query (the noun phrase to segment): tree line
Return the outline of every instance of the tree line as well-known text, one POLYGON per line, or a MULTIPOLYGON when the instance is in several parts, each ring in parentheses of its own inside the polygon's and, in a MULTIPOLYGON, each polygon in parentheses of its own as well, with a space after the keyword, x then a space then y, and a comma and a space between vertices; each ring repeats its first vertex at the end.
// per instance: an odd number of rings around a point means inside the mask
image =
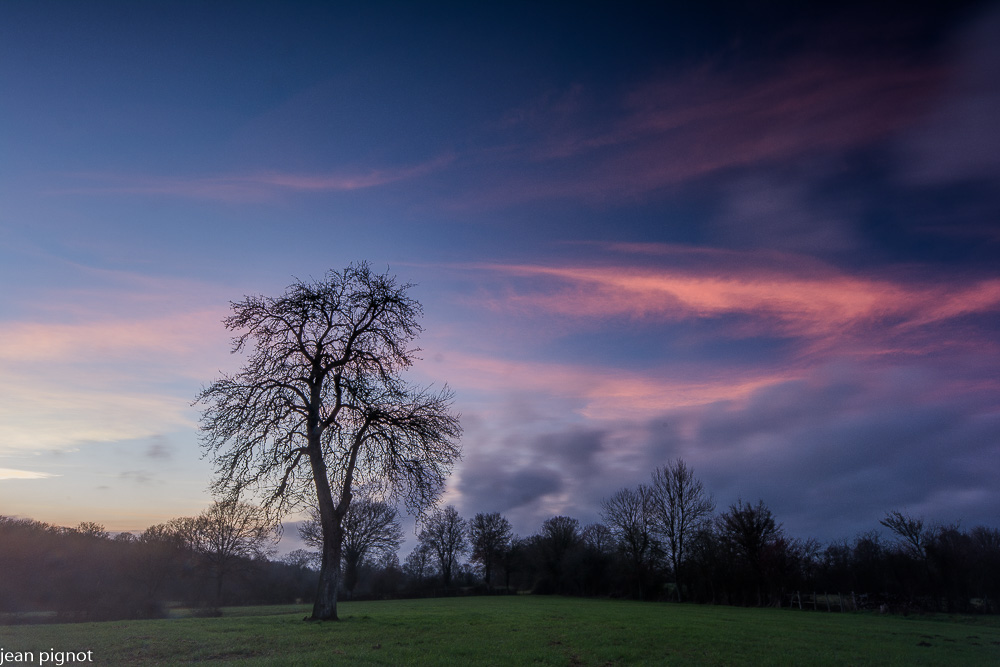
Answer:
MULTIPOLYGON (((384 597, 395 595, 524 592, 758 606, 802 606, 803 595, 839 594, 839 608, 997 613, 1000 594, 1000 530, 984 526, 930 525, 897 511, 888 513, 879 523, 889 533, 885 537, 873 529, 851 539, 822 544, 816 539, 789 536, 765 502, 738 500, 718 513, 713 499, 683 460, 678 460, 654 470, 649 483, 621 489, 602 501, 601 521, 586 525, 569 516, 555 516, 544 521, 538 533, 524 537, 515 535, 509 521, 499 513, 482 512, 467 520, 451 505, 431 512, 419 531, 417 543, 400 566, 396 551, 402 539, 395 511, 385 503, 365 498, 357 507, 370 509, 372 520, 349 541, 356 546, 346 564, 344 596, 384 597)), ((302 528, 307 541, 314 528, 302 528)), ((352 526, 364 523, 352 517, 352 526)))
MULTIPOLYGON (((416 544, 401 563, 399 550, 404 538, 397 507, 363 486, 345 516, 339 595, 349 599, 474 594, 534 593, 753 606, 801 606, 804 595, 833 593, 856 609, 990 613, 1000 612, 1000 530, 984 526, 933 525, 895 510, 879 521, 887 537, 872 529, 851 539, 828 543, 788 536, 766 503, 738 500, 719 513, 711 496, 682 459, 654 470, 650 483, 619 490, 601 502, 601 521, 585 525, 570 516, 550 516, 534 535, 517 536, 507 518, 496 512, 481 512, 465 520, 453 505, 435 509, 421 522, 416 544)), ((197 516, 169 520, 138 533, 112 534, 93 522, 66 529, 27 519, 0 518, 0 615, 10 622, 44 611, 57 620, 95 620, 162 616, 178 605, 211 615, 222 605, 311 602, 316 593, 323 540, 317 512, 298 529, 307 546, 275 560, 277 534, 266 511, 248 503, 218 501, 197 516)))
POLYGON ((554 516, 543 522, 540 531, 524 538, 514 534, 509 521, 498 513, 480 513, 465 521, 453 506, 432 512, 398 573, 393 572, 395 560, 383 553, 360 568, 372 582, 382 582, 381 589, 369 588, 362 576, 360 590, 368 596, 384 595, 387 576, 400 583, 397 594, 433 594, 522 592, 754 606, 802 606, 803 597, 830 594, 839 596, 838 608, 979 613, 1000 612, 1000 530, 986 526, 932 525, 894 510, 879 521, 887 536, 874 529, 851 538, 823 544, 815 539, 789 536, 766 503, 738 500, 717 514, 714 501, 683 460, 679 460, 654 470, 650 484, 621 489, 602 502, 601 521, 586 525, 569 516, 554 516))
POLYGON ((140 533, 110 533, 100 524, 87 521, 69 529, 33 520, 0 515, 0 619, 10 622, 29 620, 101 620, 162 617, 174 606, 190 607, 202 614, 216 614, 221 604, 266 604, 300 602, 315 594, 316 573, 295 560, 272 560, 277 534, 259 508, 245 503, 217 502, 198 516, 173 519, 150 527, 140 533))
POLYGON ((479 513, 467 521, 451 506, 431 512, 418 535, 419 540, 400 567, 390 548, 361 554, 347 594, 374 597, 398 595, 523 592, 753 606, 802 606, 805 594, 817 609, 820 596, 838 595, 837 607, 889 611, 929 611, 997 613, 1000 609, 1000 530, 986 526, 932 525, 898 511, 890 512, 879 522, 887 536, 873 529, 855 537, 824 544, 815 539, 789 536, 765 502, 738 500, 718 513, 711 496, 683 460, 677 460, 653 471, 649 485, 621 489, 602 501, 601 521, 586 525, 569 516, 555 516, 544 521, 538 533, 524 537, 514 535, 509 521, 499 513, 479 513), (387 589, 386 581, 396 582, 396 590, 387 589))

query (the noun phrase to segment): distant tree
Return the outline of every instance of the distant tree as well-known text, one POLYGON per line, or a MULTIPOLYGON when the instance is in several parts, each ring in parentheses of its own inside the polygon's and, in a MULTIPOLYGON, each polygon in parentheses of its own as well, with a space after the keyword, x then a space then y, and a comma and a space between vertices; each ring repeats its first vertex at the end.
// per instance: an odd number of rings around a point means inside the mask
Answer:
POLYGON ((435 558, 430 545, 425 542, 419 542, 412 550, 406 559, 403 565, 403 572, 413 579, 418 587, 422 586, 427 579, 433 574, 433 561, 435 558))
POLYGON ((616 549, 616 542, 614 533, 608 526, 603 523, 592 523, 584 527, 581 533, 581 538, 586 546, 596 552, 606 554, 610 554, 616 549))
POLYGON ((467 551, 468 545, 466 537, 467 529, 466 523, 460 516, 454 506, 448 506, 431 514, 418 537, 419 542, 426 545, 431 553, 435 555, 437 559, 444 586, 450 587, 454 570, 460 556, 467 551))
POLYGON ((299 548, 291 551, 283 555, 279 560, 280 563, 293 567, 313 569, 318 565, 318 553, 299 548))
POLYGON ((229 500, 215 502, 198 517, 174 520, 172 524, 174 529, 190 548, 201 556, 215 581, 216 590, 215 598, 216 604, 222 604, 223 586, 225 577, 247 561, 266 558, 273 553, 278 536, 275 526, 263 509, 247 503, 229 500))
POLYGON ((654 564, 659 547, 653 535, 653 497, 650 488, 642 485, 635 489, 623 488, 602 502, 601 517, 617 540, 619 548, 624 556, 636 585, 636 591, 640 599, 644 598, 646 580, 654 564))
POLYGON ((976 526, 969 531, 969 535, 972 542, 974 557, 972 584, 976 592, 976 596, 980 601, 982 611, 996 613, 1000 610, 1000 529, 983 526, 976 526))
MULTIPOLYGON (((380 561, 388 555, 395 554, 403 540, 403 533, 399 523, 397 509, 383 500, 378 499, 366 488, 358 492, 343 519, 343 585, 349 597, 353 597, 354 589, 358 581, 359 568, 367 561, 380 561)), ((311 518, 300 526, 299 532, 304 541, 310 546, 321 548, 323 543, 321 524, 318 511, 313 510, 311 518)))
POLYGON ((554 516, 543 522, 541 533, 534 538, 533 543, 545 577, 542 582, 541 590, 550 590, 554 592, 570 592, 571 588, 568 574, 572 554, 582 541, 578 519, 566 516, 554 516))
POLYGON ((719 527, 722 538, 731 546, 736 555, 748 568, 756 590, 757 604, 761 606, 764 602, 764 558, 766 550, 782 535, 780 524, 776 522, 770 509, 760 499, 755 506, 740 499, 719 517, 719 527))
POLYGON ((614 575, 614 563, 617 551, 615 538, 611 530, 604 523, 592 523, 585 526, 581 532, 581 548, 583 552, 583 562, 581 568, 583 579, 583 594, 593 596, 611 595, 615 590, 617 579, 614 575))
POLYGON ((513 533, 509 521, 498 513, 477 513, 469 523, 469 541, 471 548, 471 561, 481 564, 484 582, 487 586, 491 585, 495 567, 509 548, 513 533))
POLYGON ((85 521, 78 524, 74 530, 79 533, 86 536, 102 539, 110 539, 110 534, 106 529, 104 525, 94 522, 85 521))
POLYGON ((683 569, 688 553, 688 546, 693 536, 710 520, 716 505, 700 481, 695 477, 692 469, 688 468, 684 461, 678 458, 674 462, 656 469, 652 475, 651 501, 656 532, 661 539, 670 562, 674 578, 675 590, 678 600, 682 599, 683 569))
POLYGON ((502 552, 498 564, 503 573, 505 589, 509 592, 511 589, 511 580, 514 574, 520 572, 524 569, 525 563, 526 541, 516 535, 513 535, 508 548, 502 552))
POLYGON ((976 565, 976 551, 973 537, 964 531, 956 524, 948 526, 937 526, 929 531, 924 541, 924 551, 930 576, 930 591, 935 599, 943 603, 944 611, 951 613, 965 613, 973 611, 971 601, 979 592, 974 581, 976 565))
POLYGON ((138 581, 137 585, 144 588, 146 598, 151 601, 157 600, 166 588, 174 581, 179 578, 182 565, 190 547, 183 534, 176 529, 180 526, 177 519, 173 521, 154 525, 147 528, 136 538, 135 559, 136 568, 135 577, 138 581))
POLYGON ((915 557, 921 560, 926 559, 926 544, 928 536, 924 529, 924 521, 920 518, 913 518, 899 511, 887 512, 886 517, 879 521, 882 526, 890 529, 902 545, 907 550, 915 557))
POLYGON ((323 539, 319 582, 312 619, 335 620, 344 535, 343 523, 357 487, 368 484, 391 499, 402 497, 409 509, 419 514, 436 501, 450 468, 461 454, 457 442, 461 431, 458 419, 451 411, 452 394, 446 388, 436 393, 406 385, 401 374, 414 363, 416 350, 409 347, 419 333, 420 304, 408 295, 410 284, 398 284, 394 276, 373 273, 366 262, 328 273, 322 282, 295 282, 278 298, 252 296, 231 304, 232 313, 223 323, 235 333, 233 353, 249 351, 249 359, 237 374, 220 378, 200 393, 197 400, 206 406, 201 418, 205 446, 216 464, 215 490, 229 499, 238 499, 245 490, 262 494, 266 507, 279 513, 310 503, 318 507, 323 539))

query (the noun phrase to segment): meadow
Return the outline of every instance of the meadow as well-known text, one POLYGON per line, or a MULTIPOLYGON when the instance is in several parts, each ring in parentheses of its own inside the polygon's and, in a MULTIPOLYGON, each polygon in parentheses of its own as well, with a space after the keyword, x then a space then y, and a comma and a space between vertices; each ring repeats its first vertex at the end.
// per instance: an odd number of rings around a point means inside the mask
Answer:
MULTIPOLYGON (((158 620, 0 627, 0 652, 33 652, 36 666, 41 652, 92 652, 92 664, 110 665, 210 663, 220 665, 669 665, 673 664, 730 665, 975 665, 1000 664, 1000 619, 995 617, 945 616, 882 616, 870 613, 834 613, 535 596, 514 596, 407 600, 341 603, 339 623, 303 623, 308 606, 226 608, 218 618, 181 617, 158 620)), ((10 655, 0 665, 16 664, 10 655)))

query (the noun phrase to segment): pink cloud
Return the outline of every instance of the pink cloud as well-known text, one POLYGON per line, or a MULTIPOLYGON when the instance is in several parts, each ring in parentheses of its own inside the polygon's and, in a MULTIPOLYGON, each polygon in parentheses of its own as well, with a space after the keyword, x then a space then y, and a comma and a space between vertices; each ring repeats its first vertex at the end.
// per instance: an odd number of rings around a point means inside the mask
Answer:
POLYGON ((202 311, 186 313, 176 313, 160 317, 129 319, 115 318, 76 323, 55 323, 17 322, 0 324, 0 363, 77 363, 100 359, 106 363, 146 355, 160 359, 171 358, 173 363, 186 356, 198 356, 197 351, 204 347, 207 339, 216 338, 224 340, 225 336, 211 334, 222 331, 220 311, 202 311))
MULTIPOLYGON (((967 315, 1000 311, 1000 279, 936 283, 848 274, 807 258, 769 264, 753 253, 705 250, 702 255, 678 253, 678 262, 665 267, 638 267, 634 265, 574 265, 484 264, 474 268, 515 279, 515 285, 489 301, 492 308, 582 318, 622 317, 670 321, 738 314, 749 318, 742 326, 755 328, 755 332, 834 342, 853 332, 870 338, 873 332, 901 332, 967 315), (720 254, 712 264, 702 260, 720 254), (521 278, 530 280, 527 287, 516 281, 521 278)), ((765 253, 772 261, 790 256, 765 253)))
POLYGON ((94 173, 81 175, 93 180, 100 181, 99 185, 61 189, 59 193, 109 193, 163 195, 236 202, 247 201, 252 202, 264 200, 283 192, 293 191, 306 192, 344 192, 366 189, 421 177, 447 165, 455 158, 451 155, 443 155, 432 160, 408 167, 334 172, 311 174, 270 171, 229 175, 183 178, 132 176, 94 173))
POLYGON ((85 288, 36 295, 22 318, 0 322, 0 394, 10 398, 0 405, 0 457, 6 451, 74 448, 84 441, 112 441, 151 436, 179 428, 191 429, 196 421, 190 403, 200 384, 212 378, 235 359, 226 354, 230 337, 219 320, 226 315, 224 301, 212 305, 214 287, 182 280, 154 279, 120 272, 83 270, 85 288))
POLYGON ((672 409, 702 405, 719 401, 742 401, 761 388, 800 377, 799 370, 728 370, 724 373, 702 372, 695 378, 684 372, 658 373, 632 372, 596 364, 567 364, 533 361, 522 361, 451 351, 443 355, 443 360, 436 363, 435 374, 448 378, 449 384, 465 394, 471 391, 484 392, 494 397, 508 393, 534 397, 532 401, 560 401, 582 417, 599 420, 648 419, 672 409))

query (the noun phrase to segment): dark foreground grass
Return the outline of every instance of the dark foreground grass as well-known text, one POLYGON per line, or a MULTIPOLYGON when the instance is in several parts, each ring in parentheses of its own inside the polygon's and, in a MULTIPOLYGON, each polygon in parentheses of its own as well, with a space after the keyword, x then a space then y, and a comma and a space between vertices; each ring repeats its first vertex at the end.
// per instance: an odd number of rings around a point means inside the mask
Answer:
POLYGON ((547 597, 518 596, 342 603, 340 623, 305 623, 306 606, 231 608, 220 618, 181 618, 147 621, 0 627, 0 650, 35 652, 35 666, 41 651, 91 651, 96 665, 216 663, 238 665, 650 665, 677 664, 732 665, 1000 665, 1000 619, 971 617, 900 617, 547 597))

